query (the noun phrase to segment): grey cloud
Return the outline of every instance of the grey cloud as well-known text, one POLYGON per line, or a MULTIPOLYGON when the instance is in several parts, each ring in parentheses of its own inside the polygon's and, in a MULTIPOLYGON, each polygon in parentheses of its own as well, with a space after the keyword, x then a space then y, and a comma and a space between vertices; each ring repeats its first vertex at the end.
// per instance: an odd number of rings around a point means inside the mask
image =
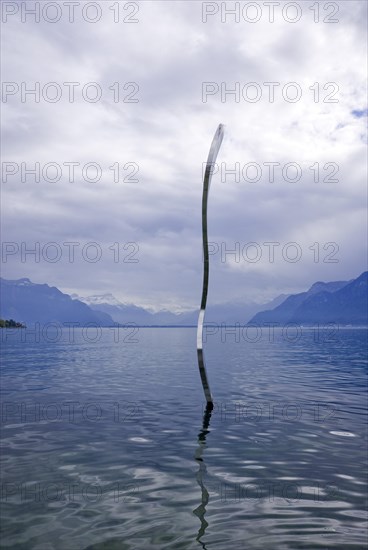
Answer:
POLYGON ((299 162, 303 168, 303 180, 292 185, 278 178, 273 185, 262 179, 257 183, 222 181, 219 174, 214 175, 209 204, 209 240, 232 247, 235 242, 263 241, 298 242, 303 250, 303 260, 294 264, 279 258, 272 265, 263 258, 259 263, 221 261, 220 255, 212 256, 210 298, 213 302, 269 299, 279 293, 303 290, 316 280, 350 279, 364 270, 364 171, 362 143, 363 120, 351 114, 364 108, 364 78, 361 48, 363 5, 358 1, 356 11, 340 1, 341 21, 338 25, 319 25, 305 21, 290 27, 286 24, 228 25, 215 20, 203 25, 199 7, 183 3, 144 2, 140 10, 140 24, 120 27, 103 21, 99 24, 74 23, 26 25, 14 21, 3 29, 10 39, 5 66, 5 79, 17 81, 99 81, 106 94, 101 102, 91 105, 79 100, 74 104, 21 103, 14 97, 4 106, 5 160, 34 162, 97 161, 104 168, 102 182, 86 184, 78 175, 75 183, 19 182, 16 178, 3 186, 4 241, 33 242, 98 241, 103 251, 103 259, 95 264, 78 259, 75 263, 22 262, 16 256, 3 265, 4 278, 28 277, 37 282, 47 282, 82 295, 111 292, 124 301, 153 306, 197 306, 202 278, 201 249, 201 213, 202 169, 214 131, 219 121, 228 125, 219 160, 229 168, 236 162, 299 162), (303 85, 303 100, 295 105, 279 99, 274 103, 222 102, 219 95, 202 103, 201 90, 202 81, 226 82, 230 89, 235 82, 270 81, 284 83, 293 79, 303 85), (339 83, 341 91, 339 104, 314 103, 308 87, 316 81, 327 82, 332 79, 339 83), (108 87, 114 82, 134 81, 141 87, 139 104, 113 103, 108 87), (309 166, 334 160, 340 164, 339 184, 314 184, 309 166), (112 183, 109 167, 114 161, 139 163, 139 183, 112 183), (308 247, 317 241, 322 244, 334 240, 340 245, 339 263, 315 263, 308 247), (114 242, 140 244, 138 264, 114 264, 110 247, 114 242))

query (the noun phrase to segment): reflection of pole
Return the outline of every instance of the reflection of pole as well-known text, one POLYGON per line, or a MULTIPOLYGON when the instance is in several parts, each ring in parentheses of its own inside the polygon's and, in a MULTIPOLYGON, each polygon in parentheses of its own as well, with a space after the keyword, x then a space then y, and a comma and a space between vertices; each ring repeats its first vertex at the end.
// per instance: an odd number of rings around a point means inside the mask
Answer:
POLYGON ((206 399, 209 405, 213 406, 213 401, 207 377, 203 352, 203 327, 208 290, 209 270, 208 236, 207 227, 207 211, 208 195, 214 166, 224 135, 224 128, 223 124, 219 124, 213 139, 210 149, 207 161, 203 185, 202 206, 202 229, 204 264, 203 283, 201 305, 198 321, 197 332, 197 353, 199 369, 202 383, 206 399))
POLYGON ((195 454, 195 458, 199 463, 199 469, 196 476, 197 482, 201 490, 201 503, 193 512, 199 519, 201 523, 196 540, 196 541, 200 543, 204 549, 206 548, 205 544, 201 542, 201 538, 205 533, 208 523, 205 519, 206 509, 209 499, 209 494, 204 484, 203 480, 207 470, 206 469, 205 463, 202 457, 206 442, 206 436, 209 432, 209 424, 211 416, 212 404, 208 403, 204 415, 202 429, 198 435, 198 447, 195 454))

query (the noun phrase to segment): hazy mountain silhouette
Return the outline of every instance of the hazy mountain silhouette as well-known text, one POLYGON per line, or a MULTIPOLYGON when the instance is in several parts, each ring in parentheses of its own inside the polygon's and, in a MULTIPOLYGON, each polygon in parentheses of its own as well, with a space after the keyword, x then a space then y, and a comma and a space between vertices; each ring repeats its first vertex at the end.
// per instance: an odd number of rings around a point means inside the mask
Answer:
POLYGON ((7 319, 11 318, 26 324, 55 322, 58 323, 68 323, 72 322, 77 323, 81 326, 85 326, 90 323, 100 326, 112 326, 115 324, 112 318, 105 313, 92 310, 89 306, 77 300, 73 300, 69 295, 63 293, 55 287, 51 287, 46 284, 36 284, 31 282, 28 278, 24 278, 16 280, 8 280, 0 278, 0 317, 7 319))
MULTIPOLYGON (((124 304, 120 302, 111 294, 104 294, 85 297, 78 297, 78 299, 89 305, 93 310, 105 312, 111 316, 113 320, 124 325, 128 322, 134 322, 139 325, 175 325, 182 326, 186 325, 195 326, 197 325, 199 310, 195 310, 183 313, 174 313, 170 311, 164 310, 155 313, 133 304, 124 304)), ((277 306, 289 296, 287 295, 281 295, 266 304, 248 303, 244 304, 234 303, 229 303, 218 305, 213 305, 209 304, 206 311, 206 323, 220 323, 233 324, 237 323, 244 324, 257 312, 266 307, 270 309, 277 306)))
POLYGON ((368 324, 367 303, 367 282, 368 272, 364 272, 356 279, 349 281, 341 281, 326 283, 320 282, 316 283, 306 292, 290 296, 281 304, 271 311, 262 311, 258 313, 250 320, 249 324, 259 324, 274 323, 283 324, 290 323, 307 324, 328 323, 362 325, 368 324))
MULTIPOLYGON (((198 319, 198 309, 180 314, 165 310, 156 312, 131 304, 123 304, 111 294, 105 294, 76 299, 76 294, 72 297, 49 285, 32 283, 29 279, 24 278, 14 281, 1 279, 0 316, 5 319, 11 319, 28 324, 36 322, 43 323, 55 322, 62 323, 74 322, 82 326, 92 323, 102 326, 112 326, 117 323, 122 324, 133 323, 143 326, 196 326, 198 319)), ((322 282, 314 283, 308 291, 294 295, 282 295, 267 304, 245 303, 230 303, 208 306, 206 314, 206 323, 247 324, 259 324, 272 323, 283 324, 291 322, 302 324, 329 323, 348 324, 368 324, 367 313, 367 271, 353 281, 322 282)))

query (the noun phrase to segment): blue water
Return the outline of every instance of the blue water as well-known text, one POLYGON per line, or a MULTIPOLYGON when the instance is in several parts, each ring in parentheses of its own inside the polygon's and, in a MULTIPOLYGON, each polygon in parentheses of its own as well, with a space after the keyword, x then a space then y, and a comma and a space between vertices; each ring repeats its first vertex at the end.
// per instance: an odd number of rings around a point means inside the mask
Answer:
POLYGON ((207 337, 205 348, 208 374, 216 405, 211 415, 206 415, 197 362, 195 329, 140 329, 134 334, 106 329, 95 335, 79 329, 61 335, 27 335, 25 330, 2 331, 2 481, 2 548, 51 550, 102 549, 272 549, 364 549, 367 541, 366 520, 366 360, 367 330, 361 329, 318 330, 301 328, 301 333, 267 332, 260 334, 226 334, 221 330, 207 337))

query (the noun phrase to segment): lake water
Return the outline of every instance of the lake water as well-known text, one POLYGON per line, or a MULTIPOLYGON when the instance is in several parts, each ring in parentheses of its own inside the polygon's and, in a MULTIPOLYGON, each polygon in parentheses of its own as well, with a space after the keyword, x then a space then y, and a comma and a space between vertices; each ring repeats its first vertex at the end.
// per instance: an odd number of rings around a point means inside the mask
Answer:
POLYGON ((100 333, 76 328, 70 333, 32 335, 23 330, 2 332, 3 347, 2 384, 2 548, 50 550, 109 549, 229 549, 233 550, 364 549, 367 541, 366 520, 366 357, 367 331, 363 329, 276 331, 226 333, 224 329, 208 336, 204 347, 210 384, 216 403, 211 415, 206 415, 196 356, 196 328, 140 329, 133 334, 132 329, 103 329, 100 333))

